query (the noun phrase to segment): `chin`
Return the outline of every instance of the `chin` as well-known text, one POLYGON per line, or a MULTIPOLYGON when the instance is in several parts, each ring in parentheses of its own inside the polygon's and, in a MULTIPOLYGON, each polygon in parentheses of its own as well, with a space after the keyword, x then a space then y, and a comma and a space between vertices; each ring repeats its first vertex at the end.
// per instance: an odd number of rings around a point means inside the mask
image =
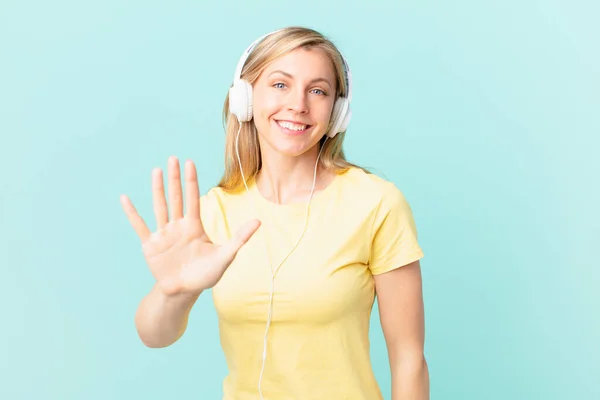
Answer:
POLYGON ((281 137, 280 134, 275 133, 275 134, 272 133, 269 138, 269 142, 271 143, 271 147, 279 153, 289 157, 296 157, 301 155, 305 153, 316 145, 318 145, 318 140, 310 136, 306 136, 301 139, 290 140, 289 138, 281 137))
POLYGON ((285 143, 280 140, 274 139, 276 140, 272 140, 274 150, 278 153, 288 157, 297 157, 303 154, 310 149, 310 143, 285 143))

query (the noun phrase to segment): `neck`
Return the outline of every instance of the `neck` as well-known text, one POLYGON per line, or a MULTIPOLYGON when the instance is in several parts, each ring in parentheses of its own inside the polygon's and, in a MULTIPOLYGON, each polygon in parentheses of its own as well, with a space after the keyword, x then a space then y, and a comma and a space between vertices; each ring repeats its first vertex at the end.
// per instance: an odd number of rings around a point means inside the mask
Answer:
MULTIPOLYGON (((285 204, 307 200, 310 195, 315 177, 315 166, 319 152, 319 147, 318 145, 301 156, 290 158, 278 153, 274 154, 263 155, 262 160, 262 167, 256 177, 256 185, 263 196, 272 202, 278 204, 285 204)), ((319 165, 316 172, 315 192, 318 190, 325 174, 321 166, 319 165)))

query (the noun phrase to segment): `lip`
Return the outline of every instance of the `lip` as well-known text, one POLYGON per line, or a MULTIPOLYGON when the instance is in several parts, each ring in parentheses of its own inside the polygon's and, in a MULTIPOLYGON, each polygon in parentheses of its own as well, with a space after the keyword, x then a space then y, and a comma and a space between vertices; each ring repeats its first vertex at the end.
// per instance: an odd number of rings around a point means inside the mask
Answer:
POLYGON ((273 122, 280 131, 286 135, 291 136, 298 136, 306 134, 312 130, 314 126, 315 125, 306 124, 302 122, 290 120, 273 120, 273 122), (290 130, 281 126, 280 126, 278 122, 288 122, 301 125, 306 125, 309 127, 308 128, 302 131, 298 131, 290 130))
POLYGON ((310 124, 305 123, 305 122, 293 120, 275 119, 276 122, 287 122, 300 125, 309 125, 310 127, 310 124))

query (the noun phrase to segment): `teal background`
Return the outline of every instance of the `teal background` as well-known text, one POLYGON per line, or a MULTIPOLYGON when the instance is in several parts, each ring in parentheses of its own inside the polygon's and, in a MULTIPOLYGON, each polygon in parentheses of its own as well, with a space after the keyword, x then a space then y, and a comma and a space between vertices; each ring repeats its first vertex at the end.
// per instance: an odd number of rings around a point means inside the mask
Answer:
MULTIPOLYGON (((209 293, 202 296, 193 310, 187 333, 179 342, 165 349, 146 349, 136 335, 133 319, 138 303, 154 282, 144 263, 137 238, 121 210, 119 194, 128 193, 141 214, 153 224, 149 173, 154 166, 165 167, 169 154, 197 162, 202 193, 215 184, 222 170, 224 138, 220 112, 240 53, 258 36, 289 24, 316 28, 332 38, 350 62, 354 79, 354 114, 344 147, 350 159, 397 183, 412 205, 426 257, 422 261, 426 315, 426 354, 431 374, 431 398, 448 400, 563 399, 600 399, 599 301, 600 267, 597 254, 600 232, 599 145, 600 37, 598 1, 374 1, 369 4, 343 1, 145 2, 3 1, 0 5, 1 320, 0 339, 0 399, 221 399, 221 381, 227 371, 218 340, 217 320, 209 293)), ((389 365, 376 309, 372 320, 372 355, 375 372, 387 400, 391 399, 389 365)))

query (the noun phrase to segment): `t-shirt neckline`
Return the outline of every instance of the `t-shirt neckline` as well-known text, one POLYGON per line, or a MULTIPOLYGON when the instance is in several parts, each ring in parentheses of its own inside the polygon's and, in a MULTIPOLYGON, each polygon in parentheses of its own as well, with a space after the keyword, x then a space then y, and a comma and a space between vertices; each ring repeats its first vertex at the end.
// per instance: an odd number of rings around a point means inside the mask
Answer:
MULTIPOLYGON (((252 196, 257 199, 260 206, 278 212, 291 212, 295 213, 300 212, 305 212, 308 205, 309 198, 309 194, 304 201, 297 202, 286 204, 277 204, 265 198, 259 190, 257 186, 255 177, 253 177, 249 185, 249 188, 252 196)), ((313 193, 312 199, 310 204, 311 208, 315 205, 325 200, 328 196, 330 192, 334 190, 337 185, 339 185, 344 176, 351 171, 347 171, 341 174, 336 174, 332 181, 321 191, 313 193)))

